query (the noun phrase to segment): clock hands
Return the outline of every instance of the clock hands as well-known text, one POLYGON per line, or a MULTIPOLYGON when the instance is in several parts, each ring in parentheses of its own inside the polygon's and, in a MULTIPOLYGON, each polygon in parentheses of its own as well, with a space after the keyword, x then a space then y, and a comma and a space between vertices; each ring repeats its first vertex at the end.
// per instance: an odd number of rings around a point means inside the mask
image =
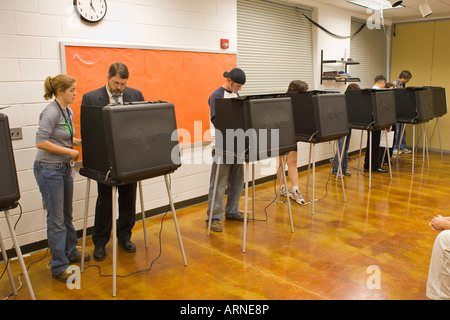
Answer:
POLYGON ((91 7, 94 11, 95 13, 96 11, 93 5, 93 1, 91 0, 90 0, 90 5, 91 7))

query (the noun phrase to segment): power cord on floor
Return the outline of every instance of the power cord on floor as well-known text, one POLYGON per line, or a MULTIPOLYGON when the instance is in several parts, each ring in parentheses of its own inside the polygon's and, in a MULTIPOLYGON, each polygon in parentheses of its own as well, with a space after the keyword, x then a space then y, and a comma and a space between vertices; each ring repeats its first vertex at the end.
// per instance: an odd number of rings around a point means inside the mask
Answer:
MULTIPOLYGON (((162 254, 162 233, 164 220, 166 216, 170 210, 170 203, 167 209, 163 215, 161 221, 159 233, 159 252, 158 256, 153 259, 150 264, 148 268, 132 272, 126 275, 117 275, 117 277, 124 278, 140 273, 149 271, 152 269, 154 262, 160 258, 162 254)), ((100 276, 103 277, 113 277, 109 274, 102 274, 100 265, 88 265, 84 267, 86 268, 93 267, 97 268, 100 276)), ((45 259, 47 256, 49 248, 47 248, 45 255, 41 258, 35 261, 30 263, 27 267, 27 272, 31 266, 45 259)), ((17 292, 22 288, 22 284, 21 277, 24 274, 22 273, 18 275, 19 288, 17 288, 17 292)), ((20 209, 20 214, 18 219, 15 224, 14 231, 22 215, 22 208, 19 203, 20 209)), ((2 278, 6 270, 9 262, 9 258, 7 259, 5 268, 1 274, 0 279, 2 278)), ((169 174, 169 189, 171 192, 171 177, 169 174)), ((14 294, 12 293, 2 300, 7 300, 14 294)))
MULTIPOLYGON (((116 275, 117 277, 124 278, 140 273, 145 272, 147 272, 151 270, 155 261, 161 257, 162 253, 162 237, 163 223, 166 216, 169 213, 170 209, 170 202, 168 206, 168 207, 161 220, 161 223, 159 233, 159 253, 157 257, 152 260, 148 268, 132 272, 126 275, 116 275)), ((112 275, 110 274, 102 274, 101 269, 101 267, 97 265, 88 265, 84 268, 94 267, 98 269, 99 275, 99 276, 104 277, 112 277, 112 275)), ((172 187, 171 177, 169 173, 169 185, 168 187, 170 193, 171 191, 171 185, 172 187)), ((177 199, 175 197, 173 200, 177 199)))
MULTIPOLYGON (((157 257, 151 261, 151 262, 148 268, 136 271, 133 272, 126 275, 117 275, 117 277, 124 278, 140 273, 145 272, 147 272, 151 270, 154 263, 157 259, 159 259, 162 253, 162 235, 163 225, 164 219, 168 213, 168 210, 163 216, 161 220, 161 222, 159 234, 159 253, 157 257)), ((104 277, 112 277, 112 275, 110 274, 102 274, 100 265, 86 265, 85 268, 88 268, 93 267, 98 269, 99 276, 104 277)))

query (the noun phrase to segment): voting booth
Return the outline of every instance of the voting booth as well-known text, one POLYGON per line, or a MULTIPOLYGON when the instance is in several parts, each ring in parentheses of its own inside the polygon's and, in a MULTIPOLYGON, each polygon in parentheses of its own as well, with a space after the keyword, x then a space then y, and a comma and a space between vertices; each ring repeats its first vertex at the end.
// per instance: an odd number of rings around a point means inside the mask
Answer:
MULTIPOLYGON (((396 104, 398 122, 401 123, 401 132, 399 141, 402 141, 407 123, 413 126, 412 165, 412 174, 414 174, 415 150, 415 134, 417 125, 421 125, 423 129, 423 159, 425 162, 425 154, 427 153, 428 147, 426 123, 435 117, 435 111, 433 103, 433 90, 429 87, 409 87, 405 88, 398 88, 394 89, 396 104)), ((428 161, 428 154, 427 157, 427 162, 428 161)))
MULTIPOLYGON (((79 174, 88 178, 87 184, 82 249, 82 256, 84 256, 91 179, 112 187, 113 269, 113 296, 116 296, 117 239, 116 235, 117 221, 117 208, 116 199, 117 187, 124 184, 138 182, 145 242, 146 247, 148 246, 145 222, 145 215, 143 194, 141 181, 160 176, 164 176, 169 202, 173 215, 176 230, 184 264, 187 265, 185 254, 171 193, 168 175, 181 166, 174 105, 163 101, 156 101, 152 102, 134 102, 123 105, 109 105, 104 107, 84 105, 81 106, 81 131, 83 159, 83 164, 79 174)), ((84 262, 82 258, 81 271, 83 272, 84 262)))
POLYGON ((383 90, 375 89, 355 89, 346 91, 346 96, 348 111, 349 125, 351 129, 372 130, 378 130, 385 129, 396 124, 397 120, 395 98, 394 91, 387 89, 383 90))
POLYGON ((349 131, 347 106, 345 98, 345 95, 337 93, 324 91, 310 91, 306 92, 288 92, 287 96, 291 98, 293 107, 296 140, 304 142, 317 143, 339 139, 340 137, 348 135, 349 131))
POLYGON ((238 97, 229 99, 225 98, 216 99, 216 121, 215 126, 216 130, 215 143, 215 147, 216 153, 221 153, 231 160, 234 155, 237 160, 245 158, 245 161, 250 162, 269 158, 284 154, 296 148, 296 144, 291 99, 285 96, 275 94, 273 95, 259 95, 238 97))
POLYGON ((434 117, 441 117, 447 113, 446 92, 444 87, 434 86, 427 86, 423 87, 431 90, 433 103, 434 117))
POLYGON ((18 183, 15 163, 11 139, 8 117, 4 114, 0 114, 0 174, 1 180, 0 187, 0 208, 7 208, 12 209, 18 206, 17 202, 20 198, 20 192, 18 183))
MULTIPOLYGON (((366 152, 369 152, 369 188, 371 188, 372 162, 372 140, 373 131, 383 130, 385 138, 385 145, 388 145, 387 136, 387 129, 395 125, 397 121, 397 117, 395 97, 393 90, 387 89, 355 89, 346 91, 346 97, 349 116, 349 128, 361 130, 361 138, 358 165, 359 169, 362 146, 363 131, 367 131, 369 136, 369 145, 367 145, 366 152)), ((390 177, 392 179, 390 155, 387 151, 390 177)))
MULTIPOLYGON (((9 210, 16 208, 19 204, 18 202, 20 198, 20 191, 18 182, 12 143, 8 117, 4 114, 0 113, 0 192, 0 211, 4 212, 6 221, 14 244, 15 249, 21 268, 31 299, 35 300, 34 293, 23 258, 18 240, 14 228, 9 210)), ((0 232, 0 249, 2 253, 3 262, 6 264, 6 268, 13 294, 17 296, 17 290, 9 264, 7 263, 8 259, 5 246, 0 232)))
POLYGON ((433 103, 434 115, 436 119, 436 124, 438 128, 438 134, 441 157, 442 159, 443 157, 442 142, 441 138, 440 123, 440 117, 448 113, 447 112, 446 93, 444 87, 434 86, 425 86, 425 88, 430 88, 432 92, 433 98, 433 103))
POLYGON ((405 88, 398 88, 394 89, 397 114, 397 122, 411 124, 423 123, 432 119, 435 117, 435 113, 433 105, 433 92, 431 88, 423 87, 409 87, 405 88))
MULTIPOLYGON (((217 178, 221 163, 229 164, 231 163, 244 164, 245 186, 245 207, 244 211, 245 217, 243 237, 243 252, 245 252, 247 223, 248 179, 249 165, 252 161, 253 215, 255 206, 254 201, 255 193, 254 184, 254 161, 281 156, 281 168, 285 167, 286 156, 288 152, 296 149, 296 143, 291 99, 283 94, 267 94, 265 95, 256 95, 231 98, 218 98, 215 102, 215 157, 217 164, 216 179, 214 183, 211 210, 214 206, 217 183, 217 178)), ((291 229, 293 233, 293 224, 289 198, 287 198, 291 229)), ((209 236, 213 212, 210 211, 207 232, 209 236)), ((281 169, 283 182, 287 185, 285 171, 281 169)))
POLYGON ((350 131, 348 119, 347 105, 345 95, 332 91, 327 91, 314 90, 305 92, 287 92, 287 96, 291 96, 294 116, 295 132, 296 140, 308 143, 310 144, 308 171, 308 181, 306 190, 308 190, 310 168, 312 162, 313 188, 311 206, 311 211, 314 215, 315 189, 315 144, 335 140, 336 149, 338 150, 339 170, 341 174, 341 181, 343 192, 344 202, 345 200, 345 193, 343 177, 341 166, 342 156, 339 151, 337 140, 348 135, 350 131))
POLYGON ((103 107, 85 105, 81 106, 81 130, 83 158, 83 166, 80 170, 80 174, 87 177, 108 185, 119 185, 143 180, 174 172, 181 164, 179 155, 178 136, 173 140, 172 134, 177 131, 174 105, 166 102, 140 102, 123 105, 111 105, 103 107))

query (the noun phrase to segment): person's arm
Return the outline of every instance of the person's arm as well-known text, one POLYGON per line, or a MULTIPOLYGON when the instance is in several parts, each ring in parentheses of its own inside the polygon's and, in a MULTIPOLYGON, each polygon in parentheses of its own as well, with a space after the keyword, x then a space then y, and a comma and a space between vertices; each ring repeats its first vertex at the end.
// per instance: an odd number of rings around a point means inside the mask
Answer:
POLYGON ((36 142, 36 147, 43 150, 51 153, 60 154, 66 154, 70 156, 73 160, 77 160, 79 156, 79 152, 76 150, 60 146, 48 141, 37 143, 36 142))

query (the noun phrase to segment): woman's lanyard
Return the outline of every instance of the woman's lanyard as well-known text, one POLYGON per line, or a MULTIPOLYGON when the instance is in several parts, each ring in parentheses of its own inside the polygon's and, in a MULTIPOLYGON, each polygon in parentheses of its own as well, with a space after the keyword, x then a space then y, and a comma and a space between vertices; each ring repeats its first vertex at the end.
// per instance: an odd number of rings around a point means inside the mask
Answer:
POLYGON ((66 116, 62 108, 56 99, 55 100, 55 101, 59 108, 69 129, 70 136, 71 142, 71 148, 73 148, 73 136, 74 138, 73 129, 73 122, 70 116, 69 110, 66 107, 67 117, 66 116))

